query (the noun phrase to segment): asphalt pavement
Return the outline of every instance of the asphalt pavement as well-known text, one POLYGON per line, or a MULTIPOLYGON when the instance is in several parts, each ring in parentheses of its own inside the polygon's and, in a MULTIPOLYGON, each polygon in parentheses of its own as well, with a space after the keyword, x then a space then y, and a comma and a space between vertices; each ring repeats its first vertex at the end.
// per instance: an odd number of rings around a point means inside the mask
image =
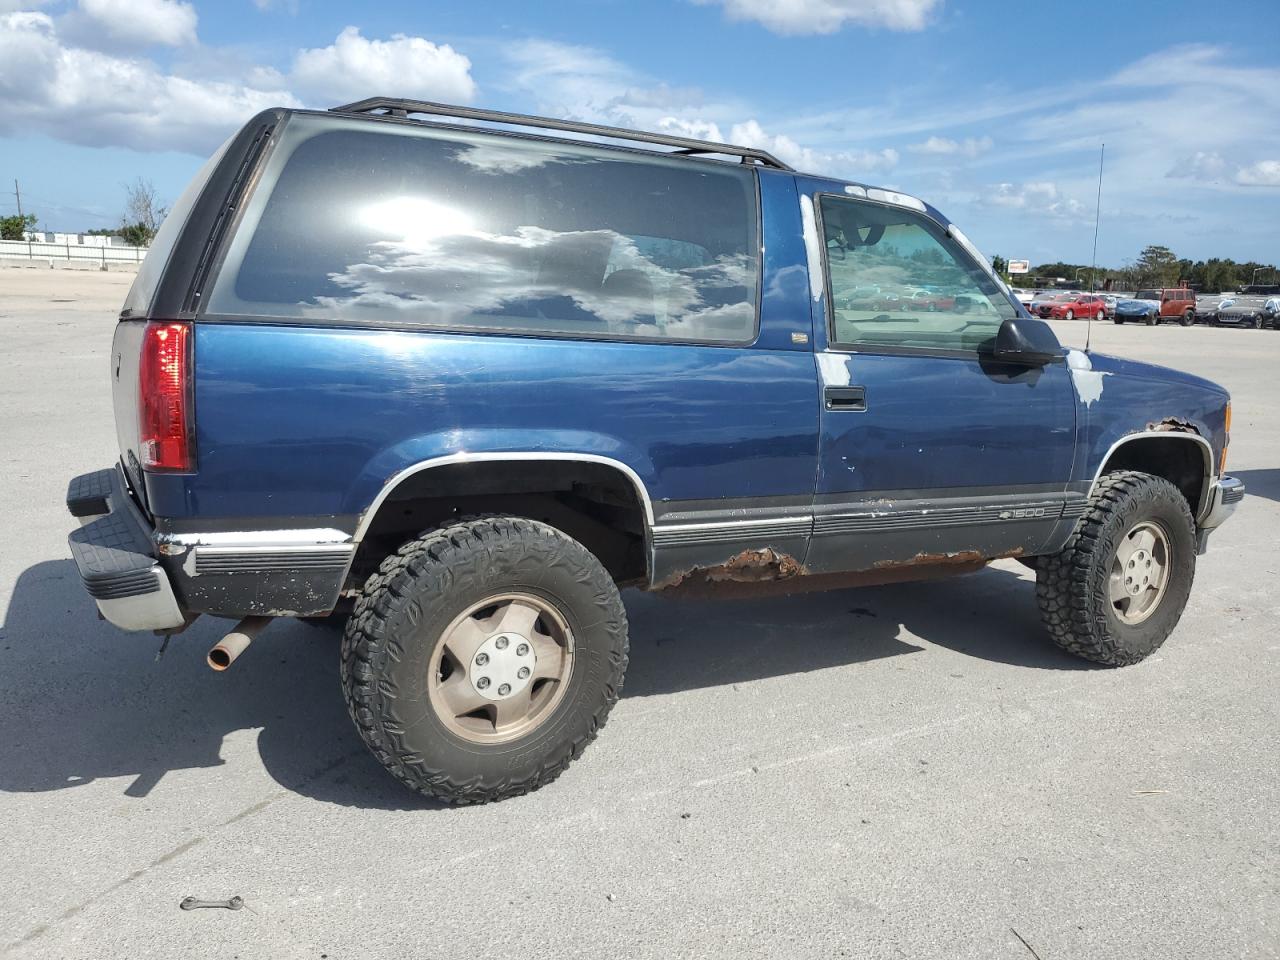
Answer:
MULTIPOLYGON (((627 594, 633 657, 623 697, 598 741, 557 782, 527 797, 478 808, 452 809, 425 804, 386 775, 355 736, 339 694, 335 632, 276 621, 226 674, 211 673, 202 658, 228 623, 201 619, 158 660, 154 637, 122 634, 96 618, 69 559, 64 491, 71 475, 110 464, 116 456, 107 371, 112 323, 130 274, 0 269, 0 513, 8 522, 0 566, 0 841, 0 955, 17 957, 312 958, 641 957, 1059 958, 1280 958, 1280 655, 1277 539, 1280 532, 1280 331, 1095 325, 1093 348, 1188 369, 1224 383, 1236 396, 1230 470, 1248 481, 1249 496, 1200 561, 1193 595, 1180 627, 1157 656, 1126 670, 1097 669, 1052 647, 1039 624, 1030 572, 1011 562, 951 581, 728 603, 627 594), (179 910, 182 898, 221 899, 242 896, 245 910, 179 910)), ((1083 343, 1085 323, 1056 324, 1068 342, 1083 343)))

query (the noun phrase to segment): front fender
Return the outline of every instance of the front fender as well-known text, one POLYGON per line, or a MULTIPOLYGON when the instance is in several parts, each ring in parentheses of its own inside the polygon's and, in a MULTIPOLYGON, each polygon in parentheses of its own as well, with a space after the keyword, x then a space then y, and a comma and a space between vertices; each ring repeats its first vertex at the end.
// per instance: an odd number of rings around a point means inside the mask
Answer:
POLYGON ((1177 439, 1197 445, 1205 464, 1204 488, 1207 492, 1226 442, 1225 408, 1230 396, 1215 383, 1181 372, 1098 354, 1085 355, 1073 350, 1068 361, 1080 406, 1078 424, 1080 454, 1073 479, 1080 490, 1091 491, 1112 455, 1126 444, 1143 442, 1152 438, 1177 439))

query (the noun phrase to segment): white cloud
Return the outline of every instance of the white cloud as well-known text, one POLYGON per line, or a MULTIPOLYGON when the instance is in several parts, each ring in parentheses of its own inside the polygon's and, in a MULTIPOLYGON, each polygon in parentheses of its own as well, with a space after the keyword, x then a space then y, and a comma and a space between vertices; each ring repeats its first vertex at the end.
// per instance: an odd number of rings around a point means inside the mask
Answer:
POLYGON ((1091 215, 1090 209, 1076 199, 1065 196, 1054 183, 1045 180, 1018 184, 1005 182, 995 185, 990 191, 978 198, 981 204, 1013 209, 1037 216, 1065 220, 1088 220, 1091 215))
POLYGON ((49 4, 50 0, 0 0, 0 14, 4 14, 27 10, 33 10, 49 4))
POLYGON ((1237 171, 1235 179, 1238 183, 1248 186, 1280 186, 1280 161, 1274 160, 1263 160, 1241 168, 1237 171))
POLYGON ((768 134, 755 119, 734 125, 731 129, 729 139, 733 143, 751 146, 767 150, 784 162, 802 171, 835 175, 855 176, 859 174, 890 170, 899 162, 899 153, 890 147, 878 151, 853 149, 829 152, 804 147, 784 134, 768 134))
POLYGON ((845 148, 833 150, 811 149, 786 134, 768 132, 757 119, 740 119, 754 111, 749 104, 736 101, 712 101, 697 89, 673 87, 655 82, 596 49, 531 39, 507 48, 506 55, 514 66, 513 85, 535 99, 541 112, 554 116, 586 120, 635 129, 654 130, 700 139, 751 146, 769 151, 786 163, 809 172, 848 176, 892 169, 899 161, 899 152, 890 148, 875 150, 845 148))
POLYGON ((226 82, 196 81, 164 73, 152 62, 62 45, 52 18, 43 13, 17 13, 0 16, 0 135, 21 130, 92 146, 120 146, 143 150, 177 150, 206 155, 235 128, 259 110, 276 105, 299 105, 286 90, 257 88, 226 82))
POLYGON ((927 26, 934 11, 941 7, 943 0, 693 0, 699 4, 721 3, 730 19, 757 21, 773 32, 786 35, 807 34, 827 34, 837 32, 847 24, 866 27, 880 27, 902 31, 919 31, 927 26))
POLYGON ((1210 181, 1219 179, 1227 169, 1226 162, 1217 151, 1198 151, 1193 154, 1180 158, 1168 172, 1166 177, 1210 181))
POLYGON ((396 34, 389 40, 365 39, 357 27, 348 26, 339 35, 334 43, 326 47, 300 51, 294 59, 292 81, 301 92, 328 105, 379 95, 394 95, 414 98, 468 103, 475 96, 476 86, 470 74, 471 60, 446 44, 438 45, 423 38, 396 34))
POLYGON ((196 43, 197 14, 192 4, 173 0, 80 0, 79 10, 92 24, 93 29, 100 31, 110 38, 124 43, 146 45, 182 46, 196 43))
POLYGON ((148 58, 91 48, 81 39, 84 25, 38 12, 0 13, 0 136, 19 131, 41 133, 54 138, 91 146, 121 146, 143 151, 170 150, 205 155, 250 117, 264 108, 321 105, 386 92, 440 99, 468 100, 475 92, 468 59, 447 46, 412 37, 397 36, 388 41, 366 40, 353 28, 344 31, 330 47, 299 52, 291 74, 245 62, 225 48, 191 47, 189 62, 166 70, 148 58))
POLYGON ((971 158, 991 150, 994 145, 992 138, 988 136, 966 138, 959 140, 936 136, 931 136, 923 142, 911 145, 907 149, 913 152, 932 155, 958 155, 971 158))

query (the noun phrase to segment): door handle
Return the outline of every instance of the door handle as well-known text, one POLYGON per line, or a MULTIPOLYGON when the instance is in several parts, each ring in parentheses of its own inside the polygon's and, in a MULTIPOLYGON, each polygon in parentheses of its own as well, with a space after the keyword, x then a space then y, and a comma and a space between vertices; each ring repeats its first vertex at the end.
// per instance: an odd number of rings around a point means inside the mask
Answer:
POLYGON ((825 386, 824 391, 824 398, 826 410, 834 412, 866 412, 865 388, 861 386, 825 386))

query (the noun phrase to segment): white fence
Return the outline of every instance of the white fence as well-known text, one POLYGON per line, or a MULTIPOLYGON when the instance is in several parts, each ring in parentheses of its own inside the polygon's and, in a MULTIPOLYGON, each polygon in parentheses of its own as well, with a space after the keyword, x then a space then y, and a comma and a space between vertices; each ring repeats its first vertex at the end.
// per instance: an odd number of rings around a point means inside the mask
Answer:
POLYGON ((147 248, 122 246, 91 246, 72 243, 49 243, 37 241, 0 241, 0 258, 10 258, 98 262, 104 265, 117 262, 140 263, 146 256, 147 248))

